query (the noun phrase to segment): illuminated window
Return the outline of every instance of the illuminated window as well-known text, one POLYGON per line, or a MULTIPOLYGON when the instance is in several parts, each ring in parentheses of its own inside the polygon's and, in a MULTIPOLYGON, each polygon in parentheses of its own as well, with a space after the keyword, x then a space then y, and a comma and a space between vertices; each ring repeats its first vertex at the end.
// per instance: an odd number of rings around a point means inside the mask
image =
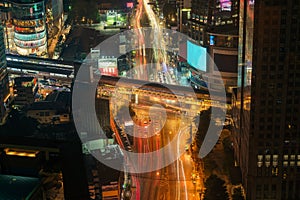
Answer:
POLYGON ((258 155, 257 158, 258 160, 257 165, 258 167, 262 167, 262 165, 263 155, 258 155))
POLYGON ((265 163, 266 167, 269 167, 270 165, 270 160, 271 156, 270 155, 266 155, 265 158, 265 163))
POLYGON ((274 176, 278 176, 278 168, 276 167, 275 166, 272 170, 272 175, 274 176))
POLYGON ((284 160, 288 160, 288 155, 284 155, 284 160))
POLYGON ((283 164, 284 167, 287 167, 288 165, 288 161, 284 161, 283 164))

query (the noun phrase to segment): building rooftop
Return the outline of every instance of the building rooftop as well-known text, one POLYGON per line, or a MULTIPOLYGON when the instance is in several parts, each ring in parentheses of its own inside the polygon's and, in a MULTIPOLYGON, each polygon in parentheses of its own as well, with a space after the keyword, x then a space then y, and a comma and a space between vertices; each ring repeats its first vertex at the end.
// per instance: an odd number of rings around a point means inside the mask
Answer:
POLYGON ((1 187, 0 194, 0 199, 27 199, 32 194, 35 189, 40 183, 39 179, 37 178, 19 176, 5 175, 0 175, 0 189, 1 187))
POLYGON ((71 104, 71 92, 61 91, 55 91, 51 93, 46 97, 45 101, 40 101, 32 103, 30 106, 28 106, 27 110, 52 110, 63 111, 67 111, 71 104))
MULTIPOLYGON (((14 80, 15 85, 18 86, 26 86, 24 87, 28 86, 23 84, 24 83, 28 83, 33 81, 34 79, 34 77, 16 77, 14 80)), ((32 86, 32 84, 27 85, 30 86, 32 86)))
POLYGON ((65 110, 64 104, 63 106, 61 103, 48 101, 38 101, 40 102, 35 102, 30 105, 27 110, 54 110, 61 111, 65 110))
POLYGON ((55 102, 60 104, 64 106, 65 107, 66 107, 70 106, 71 102, 71 92, 65 91, 55 91, 53 92, 48 95, 47 96, 45 100, 48 101, 55 102))

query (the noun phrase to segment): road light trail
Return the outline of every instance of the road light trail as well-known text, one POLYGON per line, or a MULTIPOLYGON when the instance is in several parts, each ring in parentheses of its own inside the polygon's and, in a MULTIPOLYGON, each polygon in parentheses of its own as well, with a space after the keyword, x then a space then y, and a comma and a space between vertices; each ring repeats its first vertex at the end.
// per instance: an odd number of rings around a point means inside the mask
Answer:
POLYGON ((134 30, 136 34, 138 37, 138 42, 140 54, 142 54, 142 47, 144 44, 144 36, 141 29, 142 28, 141 23, 141 19, 143 11, 143 6, 142 1, 144 0, 139 0, 138 3, 139 3, 137 9, 137 10, 134 21, 133 22, 134 26, 134 30))
MULTIPOLYGON (((183 181, 184 185, 184 194, 185 200, 189 199, 188 198, 188 194, 186 182, 187 181, 186 178, 184 170, 184 167, 181 158, 180 158, 176 161, 177 173, 177 177, 176 190, 176 194, 179 193, 176 196, 178 200, 179 200, 183 199, 181 197, 180 191, 181 193, 181 181, 183 181), (181 170, 182 177, 183 179, 181 180, 180 172, 181 170)), ((185 127, 178 133, 177 140, 177 157, 181 157, 180 148, 181 150, 182 141, 184 141, 186 140, 186 135, 184 135, 188 132, 189 128, 190 127, 185 127), (185 136, 183 139, 181 137, 183 136, 181 135, 185 136)), ((184 142, 183 144, 185 144, 184 142)))
MULTIPOLYGON (((152 9, 149 3, 149 0, 138 0, 138 5, 135 17, 135 21, 133 22, 135 30, 134 30, 138 40, 137 42, 140 54, 141 55, 145 53, 142 50, 145 44, 145 37, 142 28, 141 21, 143 16, 143 12, 145 13, 148 19, 153 30, 152 34, 154 38, 148 39, 152 42, 151 47, 152 45, 153 54, 149 55, 154 57, 154 61, 161 64, 157 66, 155 64, 153 68, 157 68, 157 70, 161 70, 162 66, 162 63, 167 63, 167 55, 166 46, 167 44, 164 40, 164 35, 163 30, 160 24, 160 21, 152 9)), ((141 183, 137 190, 141 189, 141 193, 140 196, 142 199, 146 197, 149 199, 154 199, 155 196, 161 196, 162 199, 178 200, 185 199, 185 200, 189 199, 189 193, 187 183, 187 179, 190 175, 189 171, 185 172, 185 167, 186 163, 180 157, 175 163, 167 169, 170 169, 169 175, 172 175, 171 169, 175 169, 174 174, 176 178, 174 182, 167 186, 167 188, 170 193, 168 196, 163 190, 151 195, 146 191, 152 191, 154 186, 154 182, 160 183, 161 181, 159 177, 162 177, 164 170, 160 170, 161 174, 156 174, 157 178, 154 178, 151 182, 145 178, 140 177, 138 183, 141 183), (181 184, 185 184, 182 191, 181 184)), ((149 152, 154 150, 159 150, 159 147, 163 147, 166 142, 168 145, 169 136, 163 135, 163 131, 160 136, 160 138, 156 144, 156 149, 151 145, 151 148, 148 140, 137 139, 138 147, 137 145, 138 152, 145 153, 149 152), (168 141, 164 141, 165 138, 168 141)), ((186 135, 183 133, 187 133, 190 127, 184 127, 178 134, 178 142, 175 148, 177 147, 177 153, 179 157, 180 153, 179 151, 181 143, 180 140, 182 133, 186 140, 186 135)), ((144 73, 142 64, 146 64, 145 59, 141 60, 141 56, 140 59, 137 59, 139 63, 139 70, 139 77, 148 74, 144 73)), ((139 163, 142 167, 145 164, 153 165, 154 163, 147 160, 143 160, 139 158, 139 163)), ((174 156, 174 151, 166 153, 166 155, 158 153, 158 157, 162 156, 174 156)), ((152 178, 151 176, 148 178, 152 178)), ((157 139, 153 140, 156 141, 157 139)))
POLYGON ((163 32, 160 26, 160 23, 158 18, 152 9, 149 3, 149 0, 140 0, 144 2, 143 3, 145 10, 147 16, 150 22, 151 27, 154 29, 154 40, 153 45, 154 55, 157 61, 166 63, 167 59, 166 52, 166 45, 164 41, 163 34, 163 32))

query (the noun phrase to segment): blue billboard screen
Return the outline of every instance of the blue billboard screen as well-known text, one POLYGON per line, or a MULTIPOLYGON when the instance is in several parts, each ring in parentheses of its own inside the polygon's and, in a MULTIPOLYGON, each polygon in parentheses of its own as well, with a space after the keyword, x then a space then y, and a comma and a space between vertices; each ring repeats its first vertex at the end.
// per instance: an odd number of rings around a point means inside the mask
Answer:
POLYGON ((187 41, 187 60, 188 64, 197 69, 202 71, 206 71, 206 65, 207 61, 206 52, 206 48, 200 46, 193 43, 189 41, 187 41))

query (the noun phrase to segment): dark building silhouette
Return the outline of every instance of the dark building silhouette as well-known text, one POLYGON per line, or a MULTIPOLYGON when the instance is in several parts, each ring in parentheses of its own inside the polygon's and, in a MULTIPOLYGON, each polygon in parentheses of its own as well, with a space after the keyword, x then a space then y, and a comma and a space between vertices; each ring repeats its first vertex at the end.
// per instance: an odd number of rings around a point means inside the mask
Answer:
POLYGON ((249 0, 240 2, 239 62, 238 71, 238 87, 233 96, 234 133, 235 137, 234 144, 236 160, 242 171, 243 185, 249 200, 270 199, 292 200, 300 199, 300 134, 300 120, 299 116, 300 104, 300 45, 300 23, 299 0, 293 0, 282 1, 274 0, 260 1, 249 0))

